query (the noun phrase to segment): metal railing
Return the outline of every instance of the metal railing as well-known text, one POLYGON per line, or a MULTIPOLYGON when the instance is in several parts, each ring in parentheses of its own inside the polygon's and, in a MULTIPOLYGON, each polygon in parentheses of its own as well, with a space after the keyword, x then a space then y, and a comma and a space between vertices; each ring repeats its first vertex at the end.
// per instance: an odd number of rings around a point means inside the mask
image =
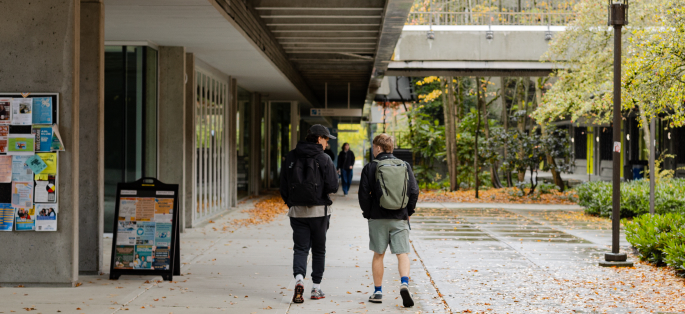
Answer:
POLYGON ((539 13, 517 12, 410 12, 406 25, 443 25, 521 25, 564 26, 571 22, 575 17, 575 13, 539 13))

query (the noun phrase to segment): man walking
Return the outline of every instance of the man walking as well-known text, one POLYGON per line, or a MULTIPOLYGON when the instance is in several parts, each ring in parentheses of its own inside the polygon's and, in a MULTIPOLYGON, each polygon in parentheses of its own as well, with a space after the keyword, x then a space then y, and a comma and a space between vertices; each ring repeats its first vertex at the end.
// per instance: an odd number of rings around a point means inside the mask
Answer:
POLYGON ((296 281, 293 303, 304 303, 304 279, 307 267, 307 260, 310 249, 312 250, 312 275, 313 286, 311 292, 311 299, 323 299, 325 296, 320 286, 324 271, 326 247, 326 235, 329 225, 332 202, 328 195, 337 192, 338 186, 337 174, 333 162, 323 151, 329 139, 335 139, 324 126, 316 124, 309 129, 305 141, 300 141, 295 149, 288 153, 281 168, 280 183, 280 192, 283 199, 289 208, 288 214, 293 232, 293 271, 296 281))
POLYGON ((341 176, 342 186, 344 195, 347 196, 349 191, 353 176, 353 170, 355 162, 355 155, 350 149, 349 143, 344 143, 342 147, 342 151, 339 153, 337 166, 338 172, 341 176))
POLYGON ((414 303, 408 288, 408 282, 410 270, 410 263, 408 255, 410 251, 409 236, 409 217, 413 214, 418 199, 419 189, 411 168, 407 163, 393 156, 394 144, 393 138, 386 134, 380 134, 373 139, 373 154, 376 159, 364 167, 362 172, 359 191, 359 201, 364 217, 368 219, 369 233, 370 240, 369 247, 374 253, 372 264, 372 270, 375 292, 369 297, 369 302, 376 303, 382 303, 382 283, 384 270, 383 259, 388 246, 390 246, 391 253, 397 255, 401 280, 400 293, 405 307, 412 307, 414 303))

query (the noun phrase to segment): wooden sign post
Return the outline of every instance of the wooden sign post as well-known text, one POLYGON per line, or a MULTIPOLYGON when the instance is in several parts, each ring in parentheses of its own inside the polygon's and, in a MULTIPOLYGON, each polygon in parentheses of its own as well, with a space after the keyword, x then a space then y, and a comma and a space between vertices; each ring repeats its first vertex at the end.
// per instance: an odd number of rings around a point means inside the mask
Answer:
POLYGON ((110 279, 117 279, 122 275, 160 275, 165 280, 171 281, 174 275, 180 275, 179 213, 178 192, 179 188, 177 184, 165 184, 153 178, 143 178, 135 182, 129 183, 119 183, 117 188, 111 262, 110 269, 110 279))

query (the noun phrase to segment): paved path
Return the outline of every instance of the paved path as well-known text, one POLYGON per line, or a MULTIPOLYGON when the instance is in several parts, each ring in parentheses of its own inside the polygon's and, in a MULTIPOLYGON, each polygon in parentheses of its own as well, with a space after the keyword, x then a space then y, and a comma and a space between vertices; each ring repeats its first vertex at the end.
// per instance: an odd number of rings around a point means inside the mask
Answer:
MULTIPOLYGON (((638 289, 616 270, 600 268, 595 264, 608 249, 610 234, 607 221, 581 216, 577 207, 560 208, 493 205, 481 206, 446 204, 424 204, 412 221, 411 287, 418 305, 410 309, 402 308, 399 296, 396 257, 386 255, 385 302, 381 305, 367 303, 372 284, 366 222, 361 216, 354 187, 349 197, 336 196, 329 236, 326 270, 322 286, 328 297, 324 300, 308 300, 302 305, 290 304, 294 282, 291 273, 292 248, 291 231, 287 217, 281 216, 270 224, 223 230, 231 220, 247 216, 238 209, 201 228, 193 229, 183 235, 182 248, 183 276, 175 277, 175 282, 159 282, 160 277, 143 277, 123 276, 119 281, 109 281, 107 276, 80 276, 82 285, 76 288, 0 288, 0 313, 25 312, 28 308, 30 313, 322 313, 458 313, 464 312, 519 313, 594 313, 592 309, 600 309, 599 313, 641 313, 660 308, 655 304, 647 304, 647 309, 640 309, 628 299, 638 289), (627 300, 604 308, 603 299, 627 300)), ((648 290, 667 292, 656 285, 648 290)), ((669 295, 663 302, 667 304, 674 299, 669 295)), ((306 291, 310 289, 311 281, 307 280, 306 291)), ((240 209, 251 208, 249 202, 240 209)))

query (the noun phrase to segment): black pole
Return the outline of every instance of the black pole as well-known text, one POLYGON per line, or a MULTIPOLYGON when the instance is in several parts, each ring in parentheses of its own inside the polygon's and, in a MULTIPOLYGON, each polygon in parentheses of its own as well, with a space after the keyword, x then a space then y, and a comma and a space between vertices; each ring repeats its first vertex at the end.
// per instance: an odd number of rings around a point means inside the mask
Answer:
POLYGON ((621 113, 621 72, 622 26, 627 24, 627 13, 628 5, 627 0, 619 0, 622 2, 611 3, 612 0, 608 0, 609 18, 609 25, 614 27, 614 77, 613 122, 613 142, 612 197, 612 252, 605 254, 605 261, 598 264, 601 266, 633 266, 633 262, 627 261, 626 253, 620 253, 620 187, 621 135, 622 116, 621 113))
MULTIPOLYGON (((622 25, 614 25, 614 88, 613 121, 613 138, 614 146, 621 143, 621 53, 621 33, 622 25)), ((612 186, 613 190, 612 197, 613 202, 612 207, 613 211, 612 216, 612 253, 619 254, 620 207, 620 160, 621 156, 620 149, 614 149, 613 154, 612 186)))

